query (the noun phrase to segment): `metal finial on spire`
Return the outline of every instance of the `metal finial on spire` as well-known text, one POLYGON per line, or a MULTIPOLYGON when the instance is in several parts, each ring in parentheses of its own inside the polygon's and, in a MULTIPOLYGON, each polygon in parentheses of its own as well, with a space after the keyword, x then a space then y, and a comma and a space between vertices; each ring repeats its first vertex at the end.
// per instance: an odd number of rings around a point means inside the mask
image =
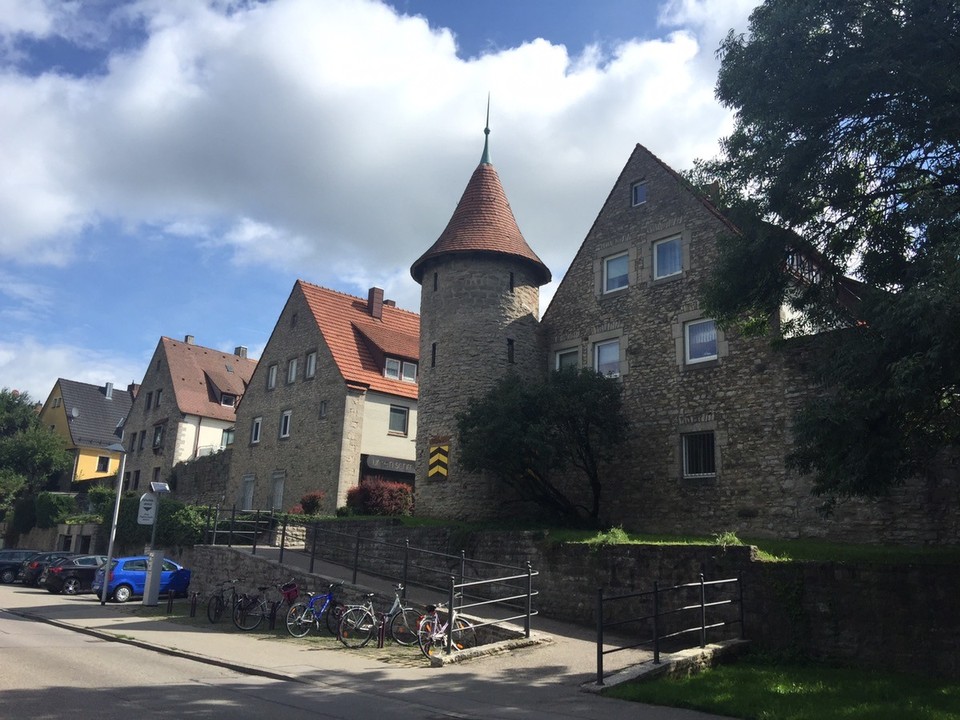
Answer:
POLYGON ((488 91, 488 100, 486 118, 486 125, 484 131, 485 137, 483 153, 481 160, 481 164, 490 164, 489 151, 489 138, 490 130, 489 126, 490 106, 490 94, 488 91))

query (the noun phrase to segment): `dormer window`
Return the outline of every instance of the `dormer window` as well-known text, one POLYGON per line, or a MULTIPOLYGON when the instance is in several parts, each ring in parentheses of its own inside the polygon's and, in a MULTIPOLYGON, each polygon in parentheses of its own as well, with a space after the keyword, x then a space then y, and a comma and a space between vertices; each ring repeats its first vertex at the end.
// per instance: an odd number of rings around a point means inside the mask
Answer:
POLYGON ((221 396, 221 405, 229 407, 234 407, 236 403, 236 396, 232 394, 224 393, 221 396))
POLYGON ((403 361, 389 357, 385 359, 384 376, 390 379, 400 380, 407 382, 415 383, 417 379, 417 363, 408 361, 403 361))

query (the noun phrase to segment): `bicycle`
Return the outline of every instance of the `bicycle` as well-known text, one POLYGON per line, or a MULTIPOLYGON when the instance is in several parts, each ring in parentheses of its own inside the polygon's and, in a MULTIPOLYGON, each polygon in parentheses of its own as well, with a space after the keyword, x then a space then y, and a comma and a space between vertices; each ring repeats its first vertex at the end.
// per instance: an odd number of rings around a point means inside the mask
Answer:
POLYGON ((322 595, 310 593, 308 602, 299 602, 291 606, 286 615, 286 626, 289 633, 294 637, 305 637, 309 632, 311 627, 315 625, 319 633, 321 617, 325 618, 326 628, 331 635, 336 635, 345 606, 334 599, 334 589, 343 585, 343 581, 330 584, 326 593, 322 595))
MULTIPOLYGON (((435 605, 426 606, 427 613, 422 617, 418 627, 418 643, 421 651, 426 657, 430 658, 445 650, 447 642, 449 625, 449 614, 446 620, 441 618, 440 609, 446 605, 442 603, 435 605)), ((453 613, 453 628, 450 634, 451 648, 459 650, 476 646, 476 633, 474 627, 466 620, 453 613)))
POLYGON ((400 594, 404 588, 403 584, 395 586, 395 600, 389 611, 382 613, 375 611, 372 605, 372 599, 376 593, 369 593, 364 596, 365 601, 362 605, 346 607, 338 629, 338 638, 346 647, 357 648, 365 646, 374 634, 383 628, 385 635, 387 628, 394 642, 406 646, 413 646, 417 641, 418 637, 414 628, 418 626, 420 614, 412 607, 403 607, 400 594))
POLYGON ((226 596, 228 586, 230 589, 230 598, 231 616, 232 610, 236 605, 238 596, 236 584, 241 580, 238 578, 221 581, 217 590, 209 598, 207 604, 207 614, 208 620, 212 623, 218 623, 222 617, 223 612, 227 604, 226 596))
MULTIPOLYGON (((255 595, 242 594, 238 599, 233 612, 233 623, 239 629, 245 631, 252 631, 259 627, 265 617, 271 617, 271 609, 264 594, 271 586, 257 586, 259 592, 255 595)), ((275 606, 278 607, 285 602, 292 604, 299 594, 297 583, 292 580, 282 585, 278 582, 273 583, 272 587, 278 590, 282 597, 281 601, 275 606)))

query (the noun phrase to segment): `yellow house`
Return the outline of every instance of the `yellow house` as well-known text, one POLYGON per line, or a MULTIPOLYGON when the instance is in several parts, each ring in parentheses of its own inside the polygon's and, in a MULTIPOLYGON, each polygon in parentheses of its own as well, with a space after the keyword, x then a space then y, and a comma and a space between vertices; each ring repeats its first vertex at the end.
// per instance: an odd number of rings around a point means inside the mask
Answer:
POLYGON ((116 391, 112 383, 100 386, 59 378, 39 413, 42 423, 65 439, 68 449, 74 454, 74 462, 70 478, 70 483, 82 483, 116 476, 119 469, 121 453, 107 449, 121 442, 123 425, 139 386, 132 384, 124 391, 116 391))

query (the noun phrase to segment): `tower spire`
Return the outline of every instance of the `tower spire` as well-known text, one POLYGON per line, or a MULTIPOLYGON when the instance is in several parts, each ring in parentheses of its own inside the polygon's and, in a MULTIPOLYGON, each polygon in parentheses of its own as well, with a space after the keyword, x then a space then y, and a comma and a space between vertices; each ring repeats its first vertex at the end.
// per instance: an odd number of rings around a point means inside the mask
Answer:
POLYGON ((485 137, 483 153, 481 159, 481 164, 490 164, 489 151, 489 138, 490 130, 489 126, 490 106, 490 94, 488 91, 488 99, 486 117, 486 124, 484 130, 485 137))

